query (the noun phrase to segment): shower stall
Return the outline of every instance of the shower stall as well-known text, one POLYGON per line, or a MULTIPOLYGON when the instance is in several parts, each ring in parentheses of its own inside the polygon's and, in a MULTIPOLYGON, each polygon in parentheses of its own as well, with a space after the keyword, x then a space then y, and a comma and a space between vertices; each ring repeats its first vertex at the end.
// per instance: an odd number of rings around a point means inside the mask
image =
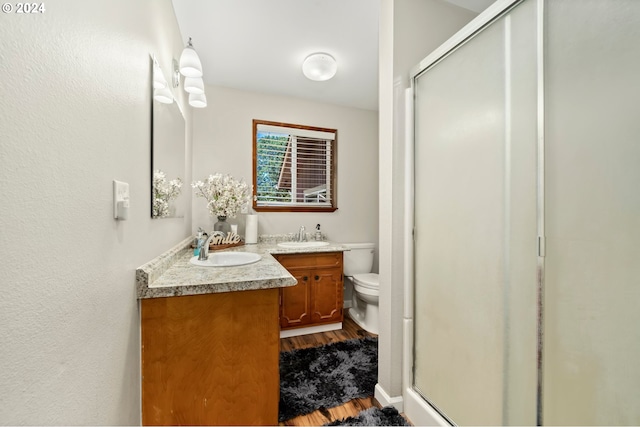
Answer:
POLYGON ((413 197, 413 262, 408 290, 413 304, 404 314, 412 328, 406 333, 405 412, 419 425, 428 411, 431 422, 473 425, 640 425, 640 226, 640 0, 499 0, 416 67, 411 77, 413 197))

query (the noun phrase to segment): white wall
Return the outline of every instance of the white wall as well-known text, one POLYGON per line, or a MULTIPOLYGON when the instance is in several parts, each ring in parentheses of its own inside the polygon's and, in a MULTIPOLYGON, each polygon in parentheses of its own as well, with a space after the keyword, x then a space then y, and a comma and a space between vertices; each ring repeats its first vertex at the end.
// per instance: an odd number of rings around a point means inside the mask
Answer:
POLYGON ((0 305, 0 424, 129 425, 140 424, 140 348, 138 313, 135 289, 135 269, 186 237, 191 232, 191 211, 182 219, 150 220, 150 53, 157 53, 166 72, 172 56, 178 57, 183 47, 170 0, 102 0, 84 1, 60 0, 44 3, 47 11, 39 15, 0 14, 0 127, 2 131, 0 138, 0 257, 2 292, 0 305), (112 218, 112 179, 130 183, 131 205, 129 220, 118 222, 112 218))
POLYGON ((404 191, 406 184, 404 174, 405 136, 404 91, 409 85, 409 72, 420 61, 470 21, 477 14, 440 0, 381 0, 380 27, 380 81, 379 85, 380 141, 380 284, 379 380, 376 397, 381 401, 390 399, 389 403, 401 402, 402 386, 402 354, 399 350, 402 346, 403 286, 405 279, 403 272, 405 240, 412 238, 404 234, 404 191))
MULTIPOLYGON (((377 112, 314 102, 292 98, 212 86, 206 86, 208 108, 193 111, 193 180, 201 180, 214 173, 230 174, 238 179, 243 178, 247 183, 252 184, 252 120, 257 119, 338 129, 337 182, 338 210, 332 213, 281 213, 259 212, 259 234, 276 234, 297 232, 302 224, 311 232, 318 222, 330 240, 342 242, 378 242, 378 236, 378 128, 377 112)), ((205 200, 201 198, 193 198, 193 227, 212 228, 212 221, 207 212, 205 200)), ((239 233, 244 231, 244 215, 239 215, 230 222, 239 224, 239 233)))
POLYGON ((393 59, 394 67, 394 79, 399 79, 403 87, 409 87, 410 71, 423 59, 469 22, 476 17, 477 13, 454 5, 442 0, 403 0, 394 2, 394 44, 393 59))

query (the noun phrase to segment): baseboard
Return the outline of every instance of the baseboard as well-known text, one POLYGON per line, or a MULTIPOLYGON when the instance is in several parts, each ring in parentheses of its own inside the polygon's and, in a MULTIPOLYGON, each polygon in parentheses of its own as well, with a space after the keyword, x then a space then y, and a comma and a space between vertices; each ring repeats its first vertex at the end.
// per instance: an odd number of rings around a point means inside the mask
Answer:
MULTIPOLYGON (((404 412, 403 396, 398 396, 392 397, 386 392, 378 382, 375 387, 375 393, 374 397, 383 407, 388 406, 392 406, 396 408, 400 412, 404 412)), ((418 425, 417 423, 413 425, 418 425)))
POLYGON ((282 330, 280 332, 280 338, 286 338, 316 333, 325 332, 342 329, 342 322, 336 323, 307 327, 282 330))
POLYGON ((352 301, 350 300, 345 300, 343 306, 343 308, 351 308, 352 306, 352 301))
POLYGON ((451 424, 432 407, 418 394, 411 388, 405 389, 404 398, 405 414, 414 426, 428 426, 451 427, 451 424))

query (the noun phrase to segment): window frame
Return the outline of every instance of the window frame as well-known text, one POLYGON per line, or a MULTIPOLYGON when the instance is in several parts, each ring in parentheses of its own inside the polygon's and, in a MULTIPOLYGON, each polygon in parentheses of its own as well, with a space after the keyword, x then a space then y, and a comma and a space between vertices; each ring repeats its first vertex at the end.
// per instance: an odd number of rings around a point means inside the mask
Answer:
POLYGON ((337 129, 333 129, 294 124, 253 119, 253 168, 252 172, 253 180, 253 188, 252 192, 253 208, 256 212, 333 212, 338 209, 337 204, 337 145, 338 133, 337 129), (264 125, 287 128, 333 133, 335 138, 331 141, 330 180, 330 191, 329 204, 325 206, 277 205, 258 205, 257 194, 258 189, 257 186, 258 129, 258 125, 264 125))

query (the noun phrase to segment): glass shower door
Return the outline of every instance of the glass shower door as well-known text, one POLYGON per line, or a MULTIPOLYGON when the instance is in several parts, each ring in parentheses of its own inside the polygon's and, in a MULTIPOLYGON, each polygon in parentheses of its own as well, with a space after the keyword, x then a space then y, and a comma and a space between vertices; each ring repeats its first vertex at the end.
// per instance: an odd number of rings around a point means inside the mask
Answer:
POLYGON ((537 264, 536 191, 537 62, 536 1, 523 2, 415 78, 415 148, 414 389, 455 424, 480 425, 533 424, 536 420, 536 272, 537 264))
POLYGON ((640 425, 640 366, 638 359, 640 352, 640 117, 638 110, 640 94, 640 2, 636 0, 552 0, 545 3, 547 36, 546 82, 547 150, 546 165, 547 195, 546 199, 547 249, 545 296, 544 425, 640 425))

